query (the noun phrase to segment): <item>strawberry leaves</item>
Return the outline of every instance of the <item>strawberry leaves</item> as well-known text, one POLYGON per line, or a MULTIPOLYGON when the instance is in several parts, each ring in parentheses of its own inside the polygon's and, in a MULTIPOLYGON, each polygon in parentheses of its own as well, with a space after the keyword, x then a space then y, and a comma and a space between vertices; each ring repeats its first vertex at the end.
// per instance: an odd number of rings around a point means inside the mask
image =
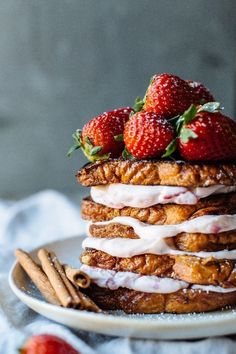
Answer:
POLYGON ((118 142, 123 142, 124 141, 123 134, 119 134, 119 135, 114 136, 114 140, 118 142))
MULTIPOLYGON (((129 152, 126 147, 125 147, 122 153, 122 157, 123 159, 127 159, 131 160, 134 159, 134 156, 131 154, 129 152)), ((114 140, 118 142, 124 142, 124 136, 123 134, 119 134, 119 135, 114 136, 114 140)))
POLYGON ((74 145, 68 150, 67 155, 69 157, 71 156, 74 151, 80 148, 81 148, 82 144, 81 135, 82 135, 82 131, 79 129, 77 130, 76 131, 76 132, 72 134, 72 136, 75 141, 74 145))
POLYGON ((191 106, 177 119, 176 126, 176 132, 179 134, 184 124, 187 124, 194 118, 198 111, 197 108, 197 106, 193 104, 191 104, 191 106))
POLYGON ((184 126, 183 126, 180 133, 180 138, 183 143, 187 143, 189 140, 190 139, 194 139, 198 137, 198 135, 191 130, 192 129, 187 128, 184 126))
POLYGON ((110 155, 109 153, 107 154, 99 155, 99 151, 100 153, 103 148, 102 146, 94 146, 92 142, 89 137, 86 136, 84 140, 84 143, 81 144, 81 148, 84 154, 88 159, 90 162, 94 162, 98 160, 104 160, 108 159, 110 155))
POLYGON ((90 152, 91 156, 94 156, 103 149, 102 148, 101 146, 96 146, 92 148, 91 148, 90 152))
POLYGON ((220 107, 220 103, 218 102, 208 102, 201 106, 198 110, 198 112, 205 111, 210 113, 214 113, 218 112, 223 109, 220 107))
POLYGON ((85 136, 84 143, 82 140, 82 132, 79 128, 72 136, 74 138, 75 142, 73 146, 71 147, 67 153, 67 156, 70 157, 74 151, 81 148, 84 154, 88 159, 89 161, 94 162, 98 160, 105 160, 109 158, 110 154, 97 155, 100 153, 103 147, 101 146, 94 146, 92 142, 89 137, 85 136))
POLYGON ((128 151, 126 147, 125 147, 122 153, 123 160, 124 159, 132 160, 136 158, 128 151))
POLYGON ((144 103, 144 101, 141 97, 137 96, 139 97, 136 97, 135 102, 133 108, 133 109, 135 113, 141 111, 143 107, 144 103))
POLYGON ((166 158, 169 157, 176 151, 177 147, 177 140, 176 138, 172 140, 170 144, 166 147, 166 151, 165 152, 162 156, 162 158, 166 158))
MULTIPOLYGON (((122 155, 121 155, 123 159, 126 159, 131 160, 135 158, 127 149, 125 146, 123 152, 122 150, 122 155)), ((124 134, 121 134, 114 136, 114 140, 120 142, 124 142, 124 134)))

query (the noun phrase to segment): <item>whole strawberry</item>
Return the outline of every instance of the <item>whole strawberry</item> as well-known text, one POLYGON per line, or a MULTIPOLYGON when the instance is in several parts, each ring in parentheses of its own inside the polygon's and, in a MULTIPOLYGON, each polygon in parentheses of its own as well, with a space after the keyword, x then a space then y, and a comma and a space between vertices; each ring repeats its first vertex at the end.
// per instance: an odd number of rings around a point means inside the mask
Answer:
POLYGON ((188 83, 177 76, 170 74, 162 74, 160 75, 155 75, 152 79, 144 97, 144 104, 142 108, 143 110, 156 113, 166 118, 171 118, 178 115, 182 114, 190 105, 193 101, 193 95, 191 87, 188 83))
POLYGON ((125 126, 124 135, 124 140, 126 148, 131 155, 139 159, 152 158, 156 158, 161 156, 164 152, 166 148, 169 144, 174 138, 174 130, 171 124, 164 118, 152 112, 147 112, 141 111, 133 114, 125 126))
POLYGON ((217 110, 210 109, 217 103, 209 103, 199 107, 192 105, 190 108, 180 119, 180 121, 179 136, 177 140, 178 149, 183 159, 190 161, 209 161, 236 160, 236 122, 221 113, 217 110))
POLYGON ((215 101, 214 97, 213 96, 207 87, 206 87, 201 83, 189 80, 185 81, 188 83, 191 88, 193 92, 193 102, 191 103, 199 104, 203 104, 207 102, 211 102, 215 101))
POLYGON ((66 342, 60 338, 52 335, 43 334, 41 335, 36 335, 29 338, 22 349, 20 349, 20 353, 23 354, 79 354, 79 352, 77 351, 70 345, 66 342))
POLYGON ((132 112, 132 108, 126 107, 107 112, 93 118, 83 127, 82 131, 78 130, 72 135, 75 140, 75 143, 69 151, 68 154, 69 155, 75 150, 81 148, 87 158, 92 162, 99 160, 106 159, 109 157, 118 157, 121 153, 124 147, 123 141, 119 137, 123 132, 125 123, 128 121, 130 113, 132 112))

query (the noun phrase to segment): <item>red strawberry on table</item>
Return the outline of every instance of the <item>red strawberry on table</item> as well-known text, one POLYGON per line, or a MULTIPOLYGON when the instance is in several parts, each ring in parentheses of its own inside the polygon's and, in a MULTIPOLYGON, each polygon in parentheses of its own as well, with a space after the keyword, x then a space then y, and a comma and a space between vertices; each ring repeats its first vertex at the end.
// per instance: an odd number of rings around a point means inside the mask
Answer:
POLYGON ((46 334, 41 334, 43 335, 36 335, 29 338, 24 345, 20 350, 20 354, 79 354, 79 352, 75 350, 72 346, 60 338, 55 336, 46 334))
POLYGON ((125 123, 128 121, 130 113, 133 111, 131 107, 126 107, 103 113, 101 115, 97 116, 92 119, 83 127, 82 131, 78 129, 73 135, 74 140, 75 138, 75 143, 69 151, 68 154, 69 156, 75 150, 81 148, 87 158, 92 162, 99 160, 106 159, 110 156, 111 157, 118 157, 121 153, 124 147, 124 143, 119 137, 123 132, 125 123))
POLYGON ((192 89, 188 83, 177 76, 171 74, 167 74, 163 73, 165 74, 156 75, 152 78, 145 95, 144 99, 144 103, 142 109, 150 112, 154 112, 166 118, 171 118, 175 116, 183 113, 190 105, 193 101, 193 96, 192 89))
POLYGON ((185 81, 188 83, 192 90, 194 99, 192 103, 199 104, 203 104, 207 102, 211 102, 215 101, 214 97, 213 96, 207 87, 206 87, 201 83, 189 80, 185 81))
POLYGON ((168 145, 174 138, 174 130, 171 124, 164 118, 152 112, 147 112, 141 111, 133 114, 125 126, 124 135, 124 140, 126 148, 131 155, 139 159, 152 158, 160 157, 163 153, 168 145))
POLYGON ((205 103, 203 106, 197 106, 193 104, 190 107, 183 115, 179 117, 175 123, 176 124, 177 138, 172 141, 167 148, 165 156, 169 156, 177 147, 182 158, 189 161, 209 161, 236 160, 236 122, 224 115, 219 110, 219 103, 215 102, 205 103))

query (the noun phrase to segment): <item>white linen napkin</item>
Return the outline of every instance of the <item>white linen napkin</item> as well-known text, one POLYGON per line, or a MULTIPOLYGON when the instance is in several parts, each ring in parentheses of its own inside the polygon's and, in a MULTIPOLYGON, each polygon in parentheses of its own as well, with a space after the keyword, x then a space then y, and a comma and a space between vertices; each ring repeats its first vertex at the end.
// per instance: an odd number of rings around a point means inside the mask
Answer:
POLYGON ((16 354, 18 349, 31 334, 46 333, 58 335, 70 343, 82 354, 92 354, 96 353, 105 354, 143 354, 156 353, 160 354, 179 353, 183 354, 187 353, 192 354, 199 353, 204 354, 215 353, 213 354, 235 353, 235 338, 213 338, 196 341, 157 341, 122 338, 116 338, 83 331, 74 331, 40 316, 28 308, 16 298, 9 288, 7 278, 9 269, 14 260, 14 249, 20 247, 27 250, 57 239, 84 234, 85 227, 80 215, 79 207, 63 195, 55 191, 47 190, 18 202, 0 201, 0 354, 16 354))

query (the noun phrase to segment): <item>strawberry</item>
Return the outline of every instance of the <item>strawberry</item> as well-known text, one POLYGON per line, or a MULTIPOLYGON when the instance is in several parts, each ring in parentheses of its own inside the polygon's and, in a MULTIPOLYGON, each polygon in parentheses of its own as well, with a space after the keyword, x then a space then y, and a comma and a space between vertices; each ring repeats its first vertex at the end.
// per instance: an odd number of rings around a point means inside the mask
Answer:
POLYGON ((131 155, 139 159, 152 158, 160 157, 163 153, 168 145, 174 137, 174 130, 171 124, 164 118, 160 116, 153 112, 147 112, 141 111, 133 114, 125 126, 124 135, 124 140, 126 148, 131 155))
POLYGON ((125 123, 128 121, 130 113, 133 111, 131 107, 126 107, 107 112, 93 118, 83 127, 82 131, 78 130, 72 135, 76 142, 68 152, 69 157, 73 151, 77 149, 81 148, 87 158, 92 162, 99 160, 106 159, 109 157, 118 157, 121 153, 124 147, 124 144, 120 136, 123 132, 125 123))
POLYGON ((193 92, 194 99, 192 103, 199 104, 203 104, 207 102, 211 102, 215 101, 215 100, 209 89, 202 84, 201 83, 189 80, 185 81, 188 83, 191 88, 193 92))
POLYGON ((52 335, 43 334, 41 335, 36 335, 29 338, 24 345, 24 347, 20 349, 20 353, 23 354, 79 354, 79 352, 77 351, 70 345, 66 342, 60 338, 52 335))
POLYGON ((185 129, 189 129, 193 132, 194 136, 187 138, 181 137, 184 135, 180 135, 179 142, 179 150, 182 157, 187 160, 209 161, 226 160, 231 160, 236 159, 236 123, 228 117, 220 113, 221 112, 215 113, 201 112, 196 115, 194 119, 183 128, 185 129))
POLYGON ((224 115, 219 110, 219 102, 211 102, 205 104, 202 106, 197 106, 193 104, 190 107, 183 115, 179 117, 175 123, 176 125, 177 138, 172 141, 167 148, 165 156, 169 156, 178 148, 180 154, 183 159, 190 161, 208 161, 231 160, 236 160, 236 122, 224 115))
POLYGON ((170 118, 183 113, 190 105, 193 101, 193 94, 192 89, 189 84, 177 76, 169 74, 163 74, 159 75, 156 75, 152 78, 149 86, 146 92, 144 99, 144 103, 142 109, 150 112, 154 112, 166 118, 170 118))

